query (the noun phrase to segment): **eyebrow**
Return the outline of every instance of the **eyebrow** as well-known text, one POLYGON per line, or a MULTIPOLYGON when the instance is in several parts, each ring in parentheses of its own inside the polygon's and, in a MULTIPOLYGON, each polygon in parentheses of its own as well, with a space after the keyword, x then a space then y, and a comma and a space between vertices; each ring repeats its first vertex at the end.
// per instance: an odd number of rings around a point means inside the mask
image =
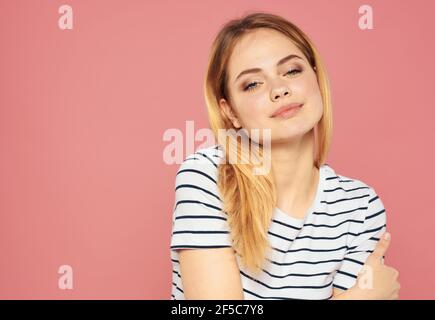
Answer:
MULTIPOLYGON (((296 58, 304 60, 301 57, 295 54, 291 54, 287 56, 278 61, 277 65, 275 66, 279 66, 283 64, 292 59, 296 58)), ((238 82, 237 81, 242 75, 250 73, 257 73, 262 71, 262 69, 260 68, 250 68, 252 69, 247 69, 241 72, 236 78, 234 82, 238 82)))

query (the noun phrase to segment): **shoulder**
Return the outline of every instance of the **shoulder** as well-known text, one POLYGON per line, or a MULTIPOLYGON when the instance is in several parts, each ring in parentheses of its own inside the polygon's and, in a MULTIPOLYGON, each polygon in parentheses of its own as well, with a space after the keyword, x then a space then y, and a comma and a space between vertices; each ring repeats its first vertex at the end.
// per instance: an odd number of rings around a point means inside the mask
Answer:
POLYGON ((330 166, 326 163, 325 167, 327 172, 326 177, 327 183, 326 188, 329 192, 332 199, 328 199, 331 203, 335 199, 344 199, 352 208, 359 209, 354 211, 353 218, 360 220, 365 220, 374 216, 375 215, 385 219, 385 210, 384 205, 375 188, 372 184, 358 177, 351 175, 345 175, 337 172, 330 166))
POLYGON ((360 199, 363 203, 368 203, 376 193, 375 189, 372 184, 365 181, 360 178, 353 176, 345 175, 336 171, 329 164, 325 164, 324 166, 326 173, 325 178, 327 182, 326 188, 337 196, 351 200, 356 200, 360 199))
POLYGON ((220 207, 221 199, 219 189, 217 184, 218 176, 218 167, 223 159, 223 152, 220 146, 214 144, 213 146, 199 149, 186 157, 179 167, 175 179, 175 190, 177 202, 188 199, 191 200, 198 200, 207 203, 208 208, 215 208, 220 207))
POLYGON ((221 198, 217 182, 218 168, 222 155, 221 150, 216 146, 199 149, 185 158, 177 171, 175 187, 175 201, 173 211, 173 228, 171 244, 171 249, 190 248, 210 248, 227 247, 231 246, 231 240, 227 223, 227 214, 223 211, 221 198))
POLYGON ((216 183, 217 181, 218 167, 224 158, 224 154, 222 148, 218 145, 214 145, 209 147, 199 149, 185 158, 179 167, 177 173, 177 182, 181 180, 189 180, 193 179, 199 183, 206 182, 211 182, 216 183))

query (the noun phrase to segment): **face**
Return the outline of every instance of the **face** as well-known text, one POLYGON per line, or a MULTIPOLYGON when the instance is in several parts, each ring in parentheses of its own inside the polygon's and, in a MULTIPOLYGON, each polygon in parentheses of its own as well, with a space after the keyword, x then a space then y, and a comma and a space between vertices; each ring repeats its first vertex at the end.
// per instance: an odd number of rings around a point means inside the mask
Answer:
POLYGON ((229 101, 220 99, 220 107, 222 111, 232 122, 236 128, 253 129, 271 129, 272 144, 278 142, 287 141, 303 135, 313 129, 322 116, 323 110, 323 104, 315 72, 306 58, 290 39, 278 31, 262 28, 245 35, 236 45, 230 59, 228 67, 228 83, 229 101), (302 107, 297 109, 296 113, 289 117, 281 116, 272 116, 277 109, 292 103, 303 103, 302 107), (290 55, 298 55, 277 65, 278 61, 290 55), (257 72, 241 72, 258 67, 257 72))

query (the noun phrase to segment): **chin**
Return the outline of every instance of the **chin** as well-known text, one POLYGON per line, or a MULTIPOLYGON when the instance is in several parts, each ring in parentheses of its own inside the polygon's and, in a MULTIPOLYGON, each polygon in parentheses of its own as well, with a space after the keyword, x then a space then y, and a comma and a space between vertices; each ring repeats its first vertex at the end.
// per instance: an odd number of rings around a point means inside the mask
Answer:
POLYGON ((311 127, 307 128, 302 128, 298 129, 294 128, 287 130, 278 130, 275 132, 272 131, 271 138, 271 143, 278 142, 280 143, 285 142, 289 142, 296 139, 300 139, 302 137, 306 134, 310 132, 314 127, 311 127))

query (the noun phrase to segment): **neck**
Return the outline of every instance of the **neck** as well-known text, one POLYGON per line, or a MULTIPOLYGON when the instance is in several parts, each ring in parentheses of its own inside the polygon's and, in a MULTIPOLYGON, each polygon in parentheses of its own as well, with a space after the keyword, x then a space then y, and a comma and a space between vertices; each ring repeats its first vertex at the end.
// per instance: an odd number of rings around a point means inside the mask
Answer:
POLYGON ((314 131, 312 130, 300 138, 282 143, 275 143, 271 145, 271 156, 272 170, 278 197, 276 205, 280 208, 294 208, 303 203, 311 201, 312 196, 316 189, 318 177, 318 168, 315 167, 313 150, 314 144, 314 131))

